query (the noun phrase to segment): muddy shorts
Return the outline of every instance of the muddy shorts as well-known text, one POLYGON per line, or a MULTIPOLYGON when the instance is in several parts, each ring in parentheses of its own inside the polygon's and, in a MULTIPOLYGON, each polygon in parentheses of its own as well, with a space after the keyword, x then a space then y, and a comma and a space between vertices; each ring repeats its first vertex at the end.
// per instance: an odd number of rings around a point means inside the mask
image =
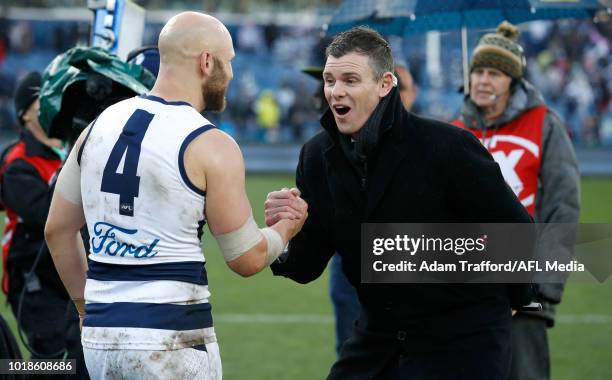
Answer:
POLYGON ((84 348, 85 362, 92 380, 109 379, 189 379, 222 380, 222 368, 218 344, 215 342, 193 348, 186 348, 169 351, 137 350, 112 350, 84 348))

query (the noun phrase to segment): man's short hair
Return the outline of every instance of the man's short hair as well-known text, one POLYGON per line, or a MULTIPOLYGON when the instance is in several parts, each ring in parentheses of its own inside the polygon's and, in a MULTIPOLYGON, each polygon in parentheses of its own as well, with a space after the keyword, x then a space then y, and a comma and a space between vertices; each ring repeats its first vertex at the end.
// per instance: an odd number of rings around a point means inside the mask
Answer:
POLYGON ((370 65, 373 70, 376 81, 381 79, 385 72, 393 72, 393 59, 390 46, 386 40, 376 31, 370 28, 363 26, 359 26, 338 34, 326 49, 326 57, 332 56, 338 58, 353 52, 368 56, 370 65))

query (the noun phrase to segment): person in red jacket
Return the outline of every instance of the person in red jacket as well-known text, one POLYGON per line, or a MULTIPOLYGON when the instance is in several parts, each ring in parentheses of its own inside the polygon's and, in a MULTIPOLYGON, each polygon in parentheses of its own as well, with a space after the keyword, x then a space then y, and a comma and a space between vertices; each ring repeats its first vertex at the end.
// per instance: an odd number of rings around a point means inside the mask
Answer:
MULTIPOLYGON (((497 32, 483 35, 473 53, 470 65, 470 87, 459 118, 452 123, 471 131, 489 151, 500 167, 504 178, 536 223, 548 223, 544 232, 548 237, 538 247, 537 257, 570 257, 571 245, 566 236, 552 231, 553 223, 578 223, 580 210, 579 197, 579 175, 575 153, 565 128, 559 118, 548 109, 539 91, 524 78, 525 60, 522 47, 518 43, 519 30, 514 26, 506 22, 499 25, 497 32)), ((510 379, 550 379, 550 358, 547 334, 547 328, 554 326, 555 308, 561 300, 564 284, 561 279, 540 284, 536 301, 542 304, 542 311, 518 311, 512 322, 512 362, 510 379)))
POLYGON ((51 197, 51 190, 49 184, 62 163, 61 152, 62 141, 48 137, 38 121, 38 92, 41 85, 41 75, 37 72, 30 72, 18 84, 15 95, 15 107, 19 121, 22 127, 19 140, 4 150, 0 170, 0 199, 6 213, 6 225, 3 237, 2 252, 3 263, 2 290, 6 295, 13 312, 26 336, 30 347, 35 351, 32 357, 37 358, 50 356, 61 357, 65 346, 65 324, 69 299, 58 276, 44 241, 44 226, 47 218, 51 197))

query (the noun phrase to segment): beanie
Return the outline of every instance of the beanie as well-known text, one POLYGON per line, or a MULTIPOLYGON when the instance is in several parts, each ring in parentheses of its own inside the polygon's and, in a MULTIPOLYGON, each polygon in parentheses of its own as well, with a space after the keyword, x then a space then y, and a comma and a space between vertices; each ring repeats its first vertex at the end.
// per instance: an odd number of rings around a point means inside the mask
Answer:
POLYGON ((525 59, 522 47, 518 43, 519 31, 517 27, 504 20, 498 27, 496 33, 485 34, 479 41, 472 55, 470 66, 470 72, 477 68, 488 67, 498 69, 514 79, 521 79, 524 73, 525 59))
POLYGON ((42 81, 40 72, 34 71, 29 73, 18 82, 14 97, 15 108, 19 121, 22 122, 22 118, 29 108, 32 105, 39 95, 41 85, 42 81))

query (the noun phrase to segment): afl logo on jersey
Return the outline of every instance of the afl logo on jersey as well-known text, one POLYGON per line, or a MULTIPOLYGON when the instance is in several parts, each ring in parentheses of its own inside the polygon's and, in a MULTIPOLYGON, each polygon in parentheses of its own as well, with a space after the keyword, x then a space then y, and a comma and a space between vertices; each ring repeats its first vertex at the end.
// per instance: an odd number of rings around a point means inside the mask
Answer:
POLYGON ((132 255, 136 258, 150 258, 156 256, 159 251, 153 251, 160 239, 156 239, 147 245, 142 245, 137 247, 133 245, 117 241, 118 234, 130 235, 134 235, 139 231, 136 229, 130 229, 124 228, 105 222, 96 222, 93 228, 94 235, 91 239, 91 249, 94 254, 103 253, 110 256, 118 256, 123 257, 126 255, 132 255))

